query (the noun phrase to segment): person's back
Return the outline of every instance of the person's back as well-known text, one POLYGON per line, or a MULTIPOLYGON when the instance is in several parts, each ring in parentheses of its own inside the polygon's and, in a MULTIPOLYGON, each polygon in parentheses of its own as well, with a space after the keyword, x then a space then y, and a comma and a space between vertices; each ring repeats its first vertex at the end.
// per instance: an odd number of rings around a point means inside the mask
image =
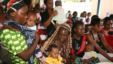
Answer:
POLYGON ((62 9, 62 5, 61 1, 56 1, 55 4, 56 7, 54 8, 57 12, 58 14, 57 15, 53 17, 53 22, 52 20, 53 25, 55 20, 57 24, 62 24, 66 22, 67 20, 65 16, 66 15, 63 8, 62 9))

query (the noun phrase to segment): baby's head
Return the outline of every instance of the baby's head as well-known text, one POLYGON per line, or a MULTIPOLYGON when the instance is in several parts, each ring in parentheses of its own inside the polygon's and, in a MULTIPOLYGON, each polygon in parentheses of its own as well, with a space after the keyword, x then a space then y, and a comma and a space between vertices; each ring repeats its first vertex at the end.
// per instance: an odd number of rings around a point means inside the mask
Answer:
POLYGON ((58 45, 53 44, 51 45, 50 45, 48 49, 49 53, 49 56, 54 58, 58 58, 59 54, 59 50, 57 46, 58 45))
POLYGON ((57 7, 58 6, 62 6, 62 2, 60 1, 55 1, 55 6, 57 7))
POLYGON ((36 16, 36 12, 32 11, 29 11, 28 14, 27 23, 25 24, 29 27, 33 27, 32 26, 36 25, 37 17, 36 16))
POLYGON ((87 44, 86 46, 86 50, 87 52, 94 51, 94 47, 90 44, 87 44))

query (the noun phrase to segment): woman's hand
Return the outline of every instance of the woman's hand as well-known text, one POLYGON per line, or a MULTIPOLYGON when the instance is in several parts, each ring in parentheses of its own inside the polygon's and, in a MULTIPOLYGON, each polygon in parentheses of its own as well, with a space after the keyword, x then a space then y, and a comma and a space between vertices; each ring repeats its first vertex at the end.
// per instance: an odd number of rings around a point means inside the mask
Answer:
POLYGON ((52 17, 56 16, 57 15, 57 11, 55 10, 53 10, 51 16, 52 17))

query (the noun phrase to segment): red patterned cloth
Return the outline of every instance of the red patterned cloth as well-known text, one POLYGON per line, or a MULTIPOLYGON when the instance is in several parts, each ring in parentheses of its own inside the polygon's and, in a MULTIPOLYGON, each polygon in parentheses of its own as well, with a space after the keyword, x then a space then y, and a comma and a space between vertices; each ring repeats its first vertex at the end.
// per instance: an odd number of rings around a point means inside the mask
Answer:
POLYGON ((108 31, 106 35, 106 32, 103 28, 101 31, 103 33, 106 40, 109 45, 113 48, 113 35, 108 34, 108 31))

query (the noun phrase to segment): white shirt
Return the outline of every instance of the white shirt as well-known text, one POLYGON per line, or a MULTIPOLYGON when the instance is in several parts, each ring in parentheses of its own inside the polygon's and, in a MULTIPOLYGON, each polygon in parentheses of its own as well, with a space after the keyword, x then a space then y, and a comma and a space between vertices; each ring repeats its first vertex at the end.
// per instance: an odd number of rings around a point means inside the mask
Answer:
POLYGON ((62 24, 66 22, 67 20, 66 15, 63 8, 61 7, 63 6, 59 6, 55 7, 55 9, 56 10, 58 14, 57 15, 53 17, 52 22, 54 24, 53 20, 56 20, 57 25, 58 24, 62 24))

